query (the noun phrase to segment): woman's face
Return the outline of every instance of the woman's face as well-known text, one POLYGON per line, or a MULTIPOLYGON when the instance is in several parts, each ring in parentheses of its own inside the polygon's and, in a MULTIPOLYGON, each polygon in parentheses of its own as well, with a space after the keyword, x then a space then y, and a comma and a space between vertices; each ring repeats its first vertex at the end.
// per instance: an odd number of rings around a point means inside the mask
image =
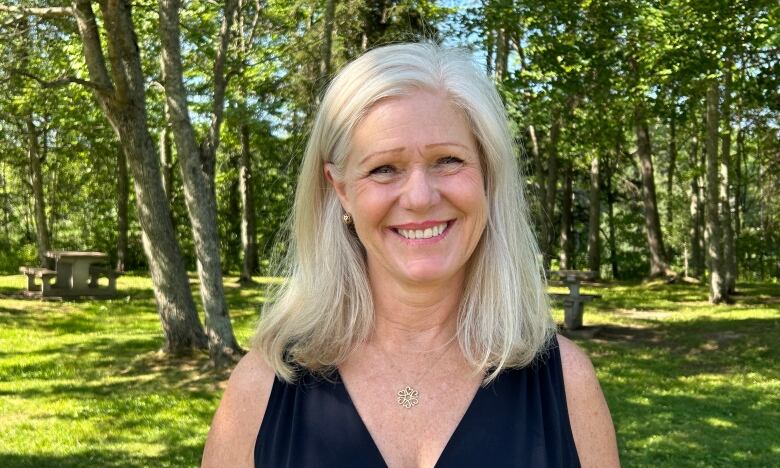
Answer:
POLYGON ((407 96, 387 99, 374 105, 355 130, 342 179, 335 179, 330 166, 326 166, 326 175, 334 185, 345 211, 351 214, 357 234, 366 250, 369 274, 373 282, 392 281, 411 284, 448 282, 463 279, 467 262, 474 251, 485 228, 488 209, 479 154, 464 112, 447 101, 443 94, 419 90, 407 96))

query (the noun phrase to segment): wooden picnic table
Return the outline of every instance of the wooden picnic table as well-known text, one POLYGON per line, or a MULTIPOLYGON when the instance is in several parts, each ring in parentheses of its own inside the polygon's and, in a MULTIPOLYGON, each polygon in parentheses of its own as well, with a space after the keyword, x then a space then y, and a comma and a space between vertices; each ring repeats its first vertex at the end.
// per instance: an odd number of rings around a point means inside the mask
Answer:
POLYGON ((566 270, 550 271, 548 277, 557 277, 569 290, 568 294, 553 293, 549 295, 552 299, 562 301, 564 308, 564 328, 571 330, 582 328, 585 303, 601 297, 602 296, 591 294, 580 294, 580 287, 582 280, 594 280, 597 276, 595 271, 566 270))
POLYGON ((101 265, 108 261, 108 255, 101 252, 53 250, 45 252, 45 256, 54 261, 54 271, 45 268, 21 267, 20 271, 26 275, 28 279, 27 293, 31 295, 68 297, 91 296, 114 296, 116 292, 116 277, 121 274, 101 265), (108 286, 101 286, 97 283, 101 277, 108 278, 108 286), (40 278, 42 283, 39 287, 35 282, 35 278, 40 278), (54 284, 49 283, 54 278, 54 284))

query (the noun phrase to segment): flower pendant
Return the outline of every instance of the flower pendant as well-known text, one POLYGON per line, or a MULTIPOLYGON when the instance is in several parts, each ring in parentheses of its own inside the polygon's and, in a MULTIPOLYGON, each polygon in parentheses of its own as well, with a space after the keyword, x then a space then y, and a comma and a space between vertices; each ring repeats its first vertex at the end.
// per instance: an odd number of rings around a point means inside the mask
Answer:
POLYGON ((408 386, 397 392, 398 400, 397 398, 398 404, 408 409, 411 408, 419 403, 418 397, 419 395, 418 391, 408 386))

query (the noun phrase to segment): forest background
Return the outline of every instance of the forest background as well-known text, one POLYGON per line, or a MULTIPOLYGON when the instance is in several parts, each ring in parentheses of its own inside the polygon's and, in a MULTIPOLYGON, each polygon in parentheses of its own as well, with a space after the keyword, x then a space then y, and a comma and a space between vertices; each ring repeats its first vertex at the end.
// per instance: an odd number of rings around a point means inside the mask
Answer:
POLYGON ((222 275, 237 272, 245 285, 255 276, 271 274, 271 258, 285 252, 284 227, 308 130, 322 89, 341 66, 371 47, 392 42, 421 39, 469 48, 502 93, 518 145, 537 233, 549 269, 592 269, 608 280, 660 277, 668 281, 706 281, 712 303, 728 302, 741 281, 780 281, 780 5, 773 0, 739 1, 529 1, 327 0, 322 2, 239 0, 220 2, 81 0, 70 2, 4 1, 0 10, 0 272, 11 273, 26 264, 44 263, 43 251, 53 249, 108 251, 118 270, 150 271, 168 352, 206 347, 217 366, 232 362, 242 353, 231 328, 222 275), (197 269, 205 324, 201 323, 186 274, 197 269))

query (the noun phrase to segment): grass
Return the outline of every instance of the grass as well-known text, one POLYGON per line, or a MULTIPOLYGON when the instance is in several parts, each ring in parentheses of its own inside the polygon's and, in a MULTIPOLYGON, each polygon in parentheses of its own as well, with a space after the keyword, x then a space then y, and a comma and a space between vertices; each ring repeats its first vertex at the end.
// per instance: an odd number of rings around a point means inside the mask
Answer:
MULTIPOLYGON (((0 277, 0 347, 0 467, 77 466, 197 466, 209 423, 224 386, 226 374, 212 371, 204 354, 172 360, 156 352, 163 344, 148 277, 123 276, 118 284, 125 297, 109 301, 31 301, 11 297, 24 286, 21 275, 0 277)), ((604 297, 586 306, 585 326, 600 327, 597 336, 576 341, 592 355, 618 431, 619 446, 624 466, 780 466, 780 458, 780 310, 780 285, 743 284, 735 305, 713 307, 706 304, 706 289, 696 285, 615 284, 590 288, 604 297)), ((230 277, 225 284, 238 341, 246 345, 266 287, 238 288, 230 277)))

